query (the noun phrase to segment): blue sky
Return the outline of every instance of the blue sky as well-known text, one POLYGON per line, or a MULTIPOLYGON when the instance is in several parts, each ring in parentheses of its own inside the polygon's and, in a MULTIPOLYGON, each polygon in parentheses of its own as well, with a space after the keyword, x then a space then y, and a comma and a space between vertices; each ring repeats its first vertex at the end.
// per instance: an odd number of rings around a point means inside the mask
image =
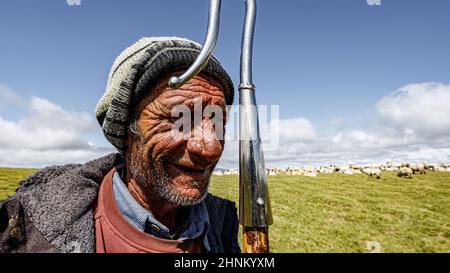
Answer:
MULTIPOLYGON (((430 160, 446 160, 450 158, 446 146, 440 144, 447 131, 443 128, 436 138, 424 140, 423 135, 408 127, 395 126, 398 116, 385 118, 377 105, 384 98, 400 88, 411 85, 433 82, 441 84, 445 91, 450 80, 450 0, 382 0, 380 6, 369 6, 365 0, 293 0, 287 1, 259 0, 254 51, 254 76, 259 104, 280 104, 280 118, 288 120, 303 120, 302 124, 310 123, 318 138, 330 138, 360 130, 368 134, 381 124, 390 124, 383 129, 412 130, 418 137, 412 144, 433 142, 432 148, 440 149, 439 158, 430 160)), ((92 113, 104 89, 110 67, 116 56, 126 47, 143 36, 182 36, 201 42, 205 34, 208 5, 208 0, 127 0, 81 0, 81 6, 68 6, 65 0, 5 0, 0 2, 0 85, 25 103, 10 104, 5 98, 0 106, 0 117, 11 125, 27 119, 30 114, 29 103, 32 97, 44 98, 69 114, 92 113)), ((243 14, 243 0, 224 0, 222 4, 221 27, 215 53, 232 76, 237 87, 239 79, 239 59, 243 14)), ((107 145, 98 130, 84 130, 82 138, 97 146, 107 145)), ((353 159, 333 153, 324 162, 341 159, 348 161, 353 159)), ((291 159, 273 159, 273 165, 295 162, 291 159)), ((0 160, 2 165, 17 165, 18 163, 0 160)), ((444 110, 435 114, 440 117, 449 115, 444 110)), ((450 127, 445 118, 441 127, 450 127)), ((421 86, 426 94, 434 92, 421 86)), ((392 153, 385 157, 397 159, 392 153)), ((299 152, 298 157, 308 157, 299 152)), ((410 89, 404 94, 413 94, 410 89)), ((401 103, 411 98, 406 96, 401 103)), ((298 142, 304 141, 300 135, 298 142)))

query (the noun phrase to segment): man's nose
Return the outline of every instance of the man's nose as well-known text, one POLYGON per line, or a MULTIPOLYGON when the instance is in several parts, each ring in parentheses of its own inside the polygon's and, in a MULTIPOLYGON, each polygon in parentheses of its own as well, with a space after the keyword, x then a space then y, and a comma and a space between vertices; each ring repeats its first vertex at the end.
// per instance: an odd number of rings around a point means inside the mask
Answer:
POLYGON ((203 119, 200 124, 195 125, 192 132, 191 136, 188 140, 187 145, 187 149, 189 153, 201 157, 205 159, 211 163, 218 161, 222 153, 223 147, 223 143, 216 132, 213 121, 210 119, 203 119))

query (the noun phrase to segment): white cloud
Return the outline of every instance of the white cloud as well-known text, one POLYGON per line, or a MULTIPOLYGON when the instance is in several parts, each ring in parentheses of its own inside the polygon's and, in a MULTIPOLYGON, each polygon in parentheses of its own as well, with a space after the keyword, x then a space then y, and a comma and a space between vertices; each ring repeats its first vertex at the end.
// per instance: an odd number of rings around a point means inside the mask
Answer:
POLYGON ((87 112, 77 112, 64 110, 63 108, 43 98, 36 97, 32 97, 29 103, 30 115, 22 122, 27 125, 37 129, 41 128, 59 130, 73 131, 80 133, 90 132, 96 130, 98 126, 92 114, 87 112))
POLYGON ((297 141, 311 141, 315 140, 318 136, 316 130, 312 124, 308 119, 301 117, 296 118, 286 119, 273 120, 271 126, 272 128, 276 127, 280 128, 279 133, 279 137, 280 141, 284 142, 297 141))
POLYGON ((92 134, 101 134, 99 127, 96 123, 92 114, 85 112, 68 111, 44 98, 35 97, 31 97, 27 103, 25 109, 27 112, 23 118, 17 121, 11 121, 0 117, 0 126, 1 130, 0 139, 0 166, 27 167, 42 167, 48 165, 71 163, 78 163, 90 160, 112 151, 109 147, 99 147, 93 144, 87 135, 92 134))
POLYGON ((63 128, 69 125, 66 124, 60 128, 53 128, 57 126, 53 124, 50 128, 39 124, 29 124, 26 119, 21 120, 17 122, 8 121, 0 118, 0 126, 3 132, 0 136, 0 147, 10 149, 22 150, 23 149, 28 149, 41 151, 54 149, 58 150, 73 149, 82 149, 89 148, 87 141, 82 138, 73 128, 69 129, 63 128))
POLYGON ((382 98, 377 105, 377 109, 381 119, 387 124, 399 129, 406 130, 411 130, 420 136, 433 137, 450 136, 450 85, 445 85, 440 83, 428 82, 430 83, 413 84, 405 86, 396 91, 390 95, 382 98))
MULTIPOLYGON (((332 135, 324 135, 319 133, 308 119, 302 117, 281 120, 275 123, 279 125, 280 132, 278 146, 275 150, 265 151, 266 166, 320 165, 354 163, 384 162, 390 160, 403 162, 408 161, 440 163, 450 163, 450 86, 437 83, 423 83, 408 85, 381 99, 375 106, 378 114, 375 120, 367 120, 366 125, 360 128, 343 129, 332 135)), ((238 160, 238 141, 228 143, 221 162, 222 166, 236 168, 238 160)))

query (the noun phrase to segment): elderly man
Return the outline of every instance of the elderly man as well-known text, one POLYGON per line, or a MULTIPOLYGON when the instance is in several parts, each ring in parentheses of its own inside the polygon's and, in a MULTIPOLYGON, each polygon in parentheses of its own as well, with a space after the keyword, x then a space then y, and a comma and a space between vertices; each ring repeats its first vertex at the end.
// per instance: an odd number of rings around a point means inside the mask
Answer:
POLYGON ((201 73, 179 89, 172 89, 167 84, 169 77, 184 70, 194 61, 200 50, 200 46, 190 40, 178 38, 159 37, 141 39, 121 53, 113 65, 109 75, 106 91, 97 106, 96 115, 106 137, 119 152, 89 162, 83 165, 71 165, 48 167, 23 180, 15 195, 1 203, 0 216, 0 252, 168 252, 192 252, 207 253, 240 252, 237 242, 238 219, 234 203, 212 195, 207 192, 210 177, 223 151, 223 123, 214 124, 212 115, 202 115, 198 121, 187 128, 176 128, 178 118, 172 110, 181 105, 193 114, 195 106, 200 105, 201 109, 213 105, 225 110, 227 104, 232 104, 234 91, 231 79, 216 59, 212 57, 201 73))

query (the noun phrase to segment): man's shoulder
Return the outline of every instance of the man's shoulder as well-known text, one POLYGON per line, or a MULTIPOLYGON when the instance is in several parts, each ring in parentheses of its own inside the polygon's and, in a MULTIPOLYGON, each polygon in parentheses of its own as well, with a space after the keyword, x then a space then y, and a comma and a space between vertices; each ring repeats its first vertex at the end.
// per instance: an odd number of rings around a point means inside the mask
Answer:
POLYGON ((36 248, 48 242, 46 251, 57 249, 67 252, 71 249, 69 245, 71 241, 83 242, 82 251, 91 252, 93 248, 93 220, 91 216, 92 212, 88 209, 96 200, 99 185, 107 172, 122 161, 118 154, 111 154, 82 164, 71 164, 60 166, 53 166, 45 168, 26 178, 20 182, 20 187, 14 195, 0 203, 0 252, 19 251, 16 245, 11 245, 13 235, 18 232, 12 232, 11 222, 20 222, 26 235, 21 238, 23 247, 29 250, 39 250, 36 248), (36 237, 40 243, 36 245, 36 237), (50 243, 56 247, 51 248, 50 243))
POLYGON ((61 176, 66 175, 83 176, 89 179, 98 181, 102 179, 104 174, 111 169, 111 167, 121 161, 120 155, 116 153, 113 153, 90 161, 84 164, 77 164, 55 165, 46 167, 19 181, 19 187, 16 192, 26 192, 38 185, 47 183, 61 176))
POLYGON ((20 181, 19 182, 19 188, 16 190, 19 192, 24 192, 30 190, 36 186, 36 185, 43 184, 59 176, 68 171, 80 166, 80 164, 68 164, 64 165, 59 165, 49 166, 41 169, 20 181))
POLYGON ((236 206, 235 202, 216 196, 212 194, 208 194, 205 200, 205 203, 207 207, 210 220, 211 227, 209 235, 210 244, 215 246, 214 252, 228 252, 235 253, 240 251, 237 238, 238 226, 239 221, 238 219, 236 206))
POLYGON ((212 194, 208 194, 205 200, 205 202, 208 212, 211 224, 211 226, 221 227, 225 227, 230 224, 235 224, 233 223, 238 222, 237 217, 237 211, 235 202, 216 196, 212 194))

